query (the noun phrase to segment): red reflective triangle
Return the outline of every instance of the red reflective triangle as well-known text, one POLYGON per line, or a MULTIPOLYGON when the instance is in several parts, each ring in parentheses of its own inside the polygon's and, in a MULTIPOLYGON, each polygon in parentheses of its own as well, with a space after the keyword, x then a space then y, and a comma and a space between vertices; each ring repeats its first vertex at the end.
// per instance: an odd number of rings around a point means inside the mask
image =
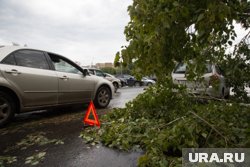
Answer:
POLYGON ((100 127, 100 122, 99 122, 95 107, 92 101, 91 101, 88 107, 88 109, 83 120, 83 123, 86 124, 93 126, 95 125, 99 127, 100 127), (94 120, 90 119, 89 120, 89 116, 92 111, 93 117, 94 115, 94 120))

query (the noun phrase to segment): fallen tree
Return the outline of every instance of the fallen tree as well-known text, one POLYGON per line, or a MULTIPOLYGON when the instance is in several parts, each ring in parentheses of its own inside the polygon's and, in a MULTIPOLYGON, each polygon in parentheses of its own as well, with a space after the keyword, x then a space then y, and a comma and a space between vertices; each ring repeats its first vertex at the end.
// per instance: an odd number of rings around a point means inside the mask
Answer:
POLYGON ((138 166, 177 166, 181 164, 181 148, 227 147, 250 147, 250 110, 248 106, 240 104, 250 102, 243 88, 250 82, 250 62, 249 34, 239 41, 234 41, 237 37, 235 29, 236 22, 245 29, 249 28, 250 22, 249 18, 250 2, 237 0, 228 1, 220 0, 206 0, 202 1, 190 0, 186 1, 168 0, 134 0, 132 5, 128 9, 131 19, 125 29, 125 34, 129 45, 116 54, 116 60, 122 59, 124 65, 133 64, 134 71, 137 76, 156 74, 159 80, 158 84, 137 97, 134 101, 128 103, 124 109, 116 109, 101 118, 102 128, 90 128, 82 132, 81 136, 89 143, 102 143, 110 147, 126 150, 141 149, 146 153, 138 159, 138 166), (182 87, 173 85, 171 74, 176 62, 186 62, 190 69, 186 75, 190 81, 202 78, 207 62, 221 65, 226 72, 227 84, 232 87, 235 95, 230 101, 209 99, 204 103, 189 96, 187 91, 182 87), (233 48, 233 52, 229 52, 229 48, 233 48), (178 88, 178 93, 172 91, 178 88), (192 59, 192 64, 188 62, 192 59))

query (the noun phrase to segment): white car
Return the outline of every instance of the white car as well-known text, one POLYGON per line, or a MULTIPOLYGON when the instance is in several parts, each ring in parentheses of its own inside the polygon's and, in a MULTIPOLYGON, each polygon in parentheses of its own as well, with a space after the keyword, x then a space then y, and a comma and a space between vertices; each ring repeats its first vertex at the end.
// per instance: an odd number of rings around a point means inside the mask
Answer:
POLYGON ((206 64, 206 70, 203 76, 204 80, 202 82, 188 81, 187 82, 186 73, 187 64, 183 63, 179 63, 176 67, 174 71, 172 73, 172 78, 174 83, 177 84, 185 85, 191 93, 200 95, 203 94, 215 97, 224 98, 228 98, 230 93, 230 88, 227 87, 223 73, 219 66, 214 64, 206 64), (216 83, 214 82, 218 83, 216 87, 213 83, 216 83))
POLYGON ((121 83, 120 79, 117 78, 111 75, 112 74, 105 73, 101 70, 94 68, 89 68, 88 70, 90 74, 105 78, 106 80, 110 81, 113 85, 115 89, 115 93, 120 86, 121 88, 121 83))
POLYGON ((112 82, 113 86, 114 84, 115 90, 116 92, 117 90, 117 89, 122 87, 121 80, 110 74, 106 73, 105 74, 105 79, 110 80, 108 81, 112 82))
POLYGON ((144 77, 140 80, 143 82, 143 85, 148 86, 154 85, 156 82, 153 80, 146 77, 144 77))

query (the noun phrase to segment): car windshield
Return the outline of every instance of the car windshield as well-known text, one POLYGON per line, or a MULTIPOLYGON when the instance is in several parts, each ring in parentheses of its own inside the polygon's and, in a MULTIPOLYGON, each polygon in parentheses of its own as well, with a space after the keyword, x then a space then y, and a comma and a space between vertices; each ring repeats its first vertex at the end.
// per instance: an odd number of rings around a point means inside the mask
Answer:
POLYGON ((114 76, 110 74, 106 73, 105 72, 106 76, 114 78, 114 76))
MULTIPOLYGON (((174 73, 179 74, 185 74, 186 73, 187 65, 188 64, 183 63, 179 63, 176 68, 175 67, 174 73)), ((206 69, 205 73, 211 73, 212 71, 212 65, 210 64, 206 64, 206 69)))
POLYGON ((129 75, 124 75, 124 78, 128 79, 133 78, 135 78, 133 76, 129 75))

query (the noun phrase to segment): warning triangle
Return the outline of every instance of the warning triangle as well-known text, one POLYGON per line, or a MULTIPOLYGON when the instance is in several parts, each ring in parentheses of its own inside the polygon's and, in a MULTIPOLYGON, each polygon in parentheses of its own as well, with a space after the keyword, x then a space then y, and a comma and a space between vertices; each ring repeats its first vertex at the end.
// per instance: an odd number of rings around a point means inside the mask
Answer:
POLYGON ((92 101, 91 101, 88 107, 88 109, 83 120, 83 123, 86 124, 93 126, 95 125, 99 127, 100 127, 100 122, 99 122, 95 107, 92 101), (92 114, 94 118, 94 120, 90 119, 89 118, 90 114, 92 114))

